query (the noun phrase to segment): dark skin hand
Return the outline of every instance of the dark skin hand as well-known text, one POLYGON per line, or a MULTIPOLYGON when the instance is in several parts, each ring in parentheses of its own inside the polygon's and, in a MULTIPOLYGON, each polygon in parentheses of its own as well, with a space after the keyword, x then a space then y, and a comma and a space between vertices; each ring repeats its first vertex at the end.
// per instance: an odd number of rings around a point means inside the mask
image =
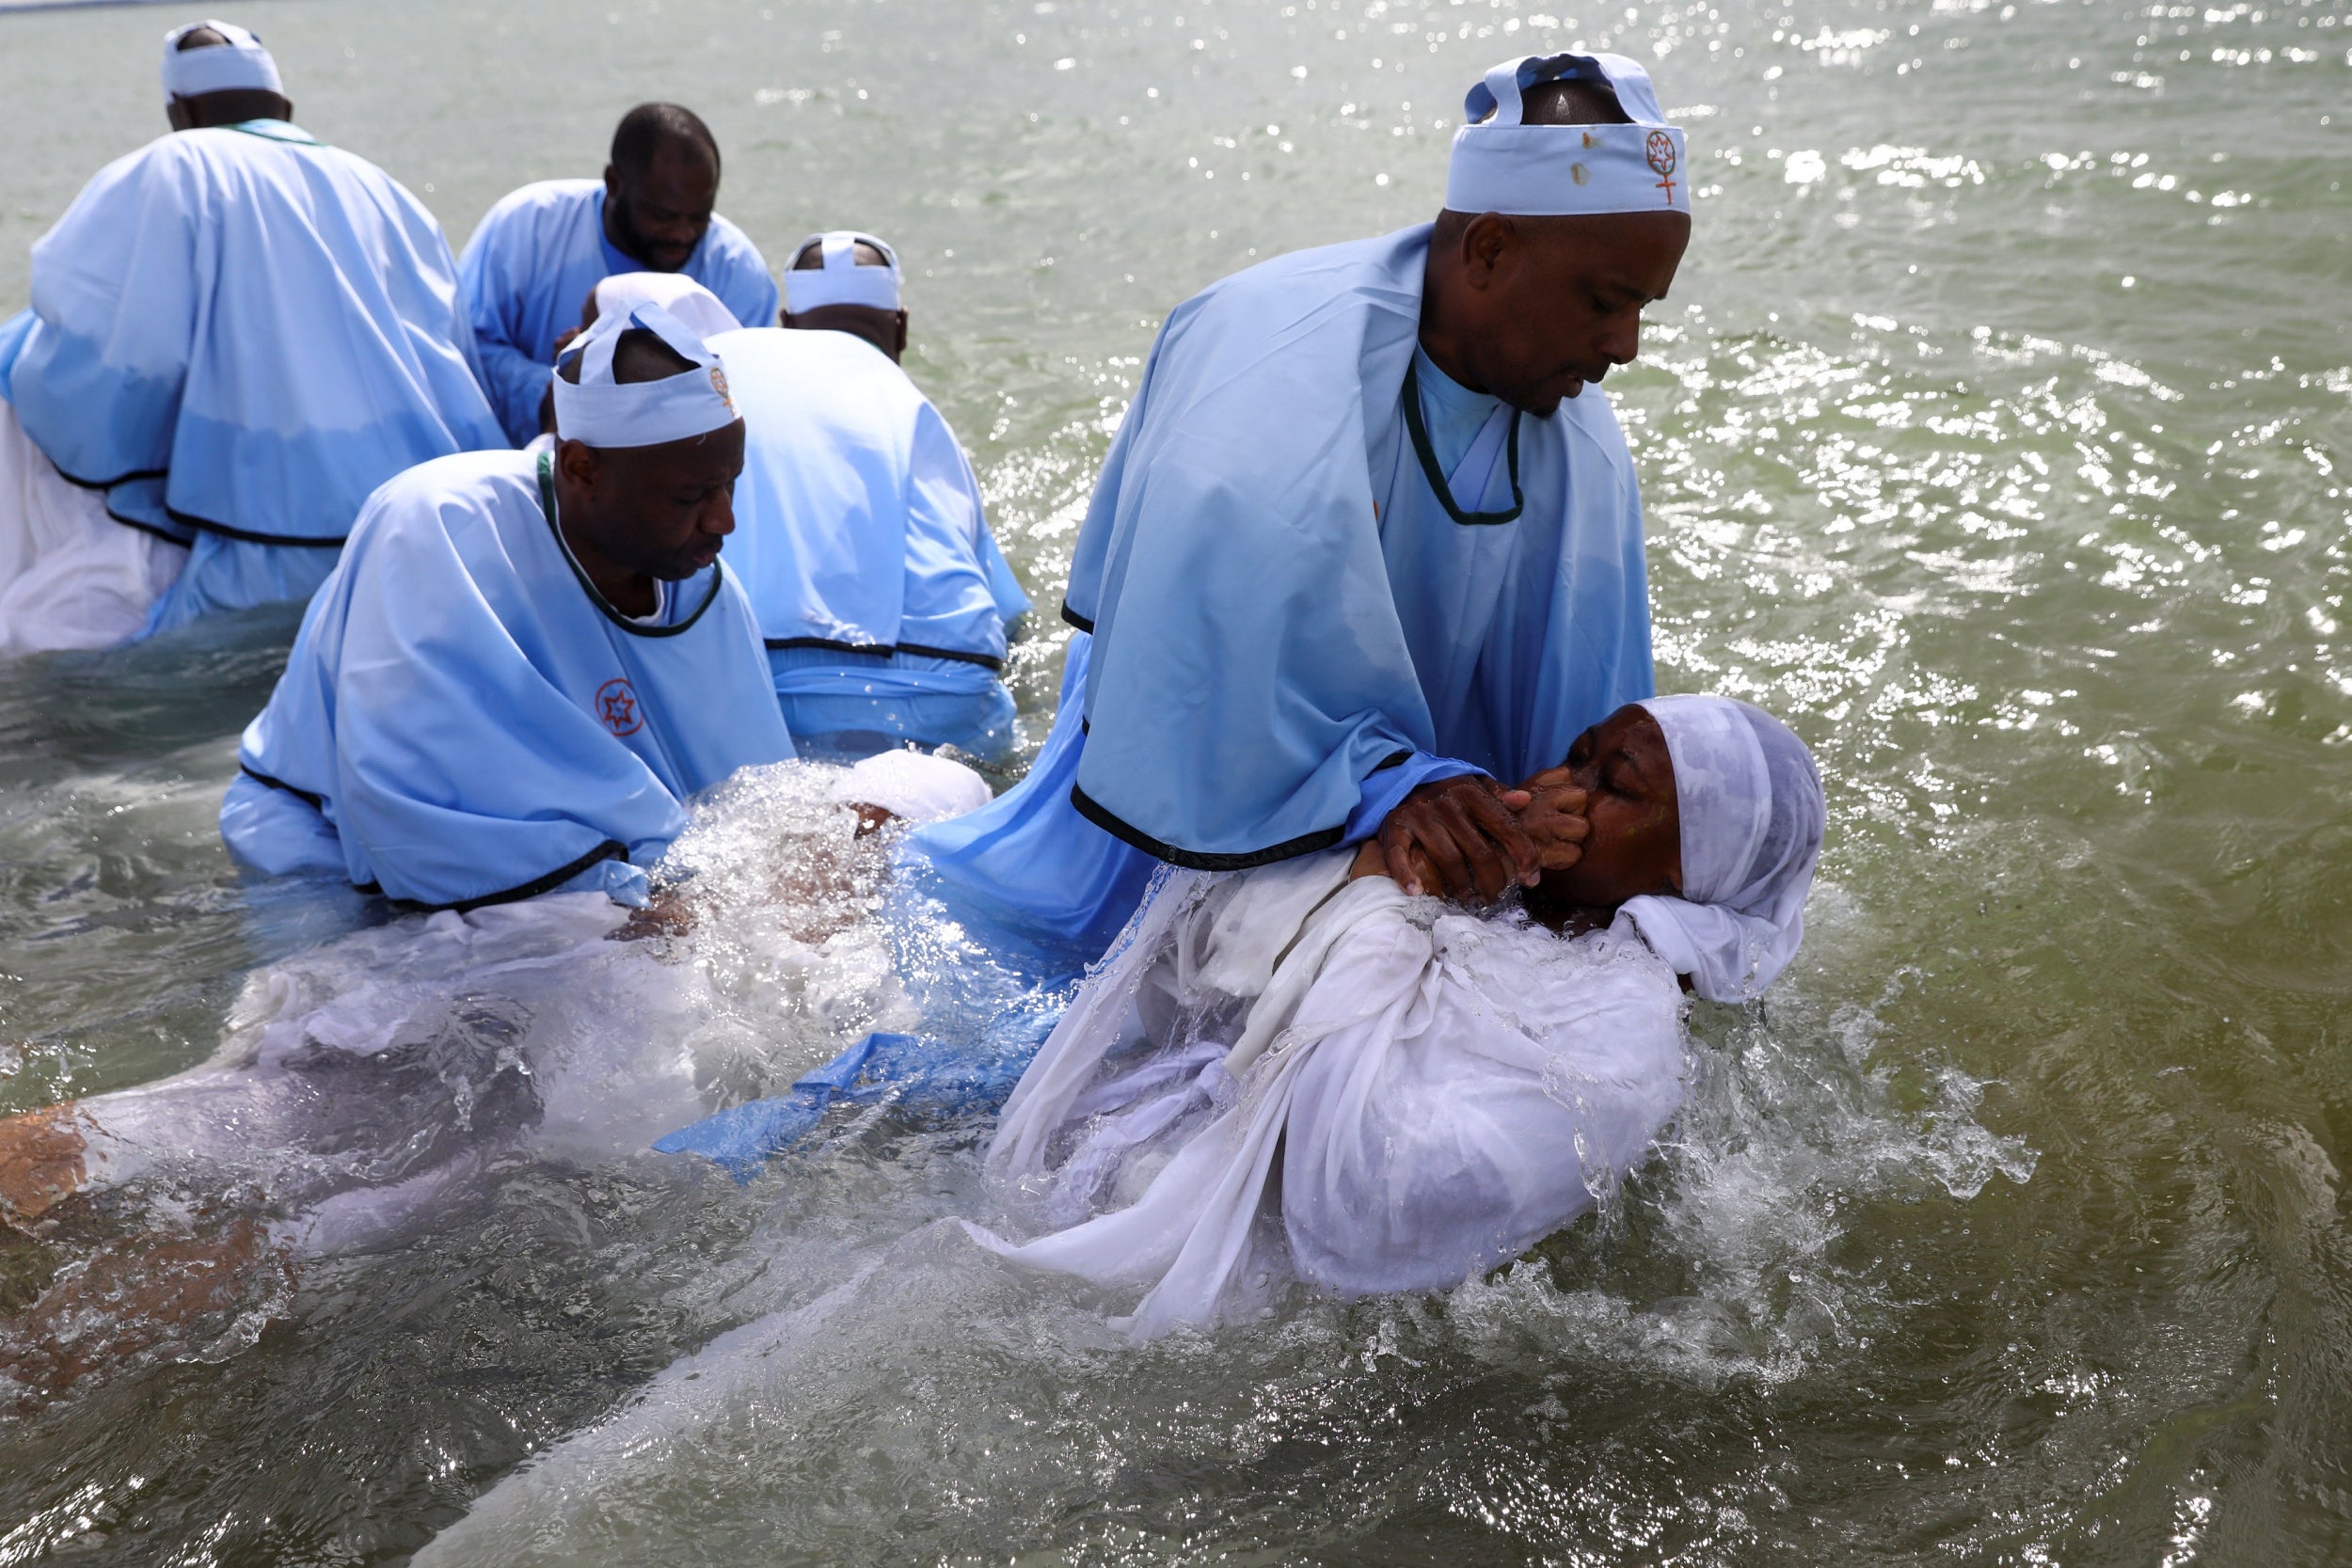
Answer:
POLYGON ((691 438, 642 448, 596 449, 575 440, 558 443, 554 467, 560 528, 581 567, 608 601, 624 614, 643 616, 659 607, 655 579, 675 581, 691 577, 714 562, 733 527, 732 492, 744 462, 745 426, 739 420, 727 427, 691 438))
MULTIPOLYGON (((1518 816, 1534 800, 1529 791, 1506 789, 1483 775, 1464 775, 1425 784, 1411 791, 1384 819, 1376 836, 1388 872, 1409 895, 1434 891, 1454 901, 1493 902, 1512 884, 1532 888, 1544 869, 1544 851, 1518 816), (1424 880, 1424 866, 1438 879, 1434 889, 1424 880)), ((1555 843, 1550 851, 1555 857, 1569 856, 1572 847, 1555 843)))
POLYGON ((709 227, 719 184, 719 170, 707 149, 691 137, 671 137, 660 142, 644 170, 626 170, 610 164, 603 173, 607 195, 603 216, 605 235, 617 249, 642 262, 647 271, 676 272, 688 262, 709 227))
MULTIPOLYGON (((1682 886, 1677 788, 1663 735, 1646 710, 1629 704, 1578 737, 1565 765, 1537 773, 1510 793, 1527 800, 1516 815, 1540 851, 1546 867, 1525 899, 1531 914, 1554 928, 1582 929, 1605 927, 1625 900, 1649 893, 1678 896, 1682 886)), ((1417 845, 1407 848, 1406 876, 1396 875, 1388 847, 1376 839, 1361 847, 1350 876, 1390 875, 1413 894, 1440 879, 1435 863, 1417 845)))

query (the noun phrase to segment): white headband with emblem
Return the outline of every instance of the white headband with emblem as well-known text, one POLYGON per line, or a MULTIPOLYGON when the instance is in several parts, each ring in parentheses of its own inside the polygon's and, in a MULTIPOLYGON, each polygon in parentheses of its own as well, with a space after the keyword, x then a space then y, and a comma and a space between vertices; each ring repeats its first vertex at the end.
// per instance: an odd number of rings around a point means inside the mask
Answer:
POLYGON ((235 24, 215 19, 176 27, 166 35, 161 71, 165 97, 194 97, 223 90, 250 89, 282 94, 282 83, 274 60, 256 34, 235 24), (179 43, 187 34, 208 28, 221 35, 228 42, 182 50, 179 43))
POLYGON ((1513 59, 1498 65, 1466 96, 1465 119, 1453 143, 1445 206, 1454 212, 1534 215, 1586 214, 1653 211, 1690 212, 1684 132, 1666 123, 1648 73, 1640 64, 1620 55, 1563 55, 1513 59), (1612 90, 1631 124, 1530 125, 1523 123, 1522 91, 1549 81, 1586 81, 1612 90))
POLYGON ((558 437, 603 449, 652 446, 696 436, 724 428, 739 419, 720 363, 698 336, 660 305, 639 304, 623 312, 606 315, 564 351, 558 362, 579 359, 579 383, 556 375, 552 388, 558 437), (622 384, 614 380, 613 358, 619 337, 632 327, 648 330, 694 366, 689 371, 648 382, 622 384))
POLYGON ((842 230, 810 236, 792 249, 793 263, 784 273, 786 309, 796 314, 828 306, 848 305, 892 310, 901 308, 901 267, 894 248, 873 235, 842 230), (861 243, 871 246, 885 259, 882 265, 858 263, 854 247, 861 243), (812 246, 821 247, 821 268, 803 269, 797 264, 812 246))

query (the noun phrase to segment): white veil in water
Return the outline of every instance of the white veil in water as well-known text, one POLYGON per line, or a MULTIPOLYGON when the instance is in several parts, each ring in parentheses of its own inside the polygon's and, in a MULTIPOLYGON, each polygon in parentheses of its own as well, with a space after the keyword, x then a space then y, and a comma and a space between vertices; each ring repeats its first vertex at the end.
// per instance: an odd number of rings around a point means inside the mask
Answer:
POLYGON ((1717 1002, 1746 1002, 1763 994, 1792 958, 1804 935, 1803 911, 1818 862, 1825 823, 1825 802, 1817 768, 1804 744, 1779 720, 1748 703, 1716 696, 1677 695, 1643 701, 1663 733, 1675 772, 1682 834, 1683 896, 1639 896, 1623 905, 1649 946, 1679 973, 1690 975, 1697 995, 1717 1002))

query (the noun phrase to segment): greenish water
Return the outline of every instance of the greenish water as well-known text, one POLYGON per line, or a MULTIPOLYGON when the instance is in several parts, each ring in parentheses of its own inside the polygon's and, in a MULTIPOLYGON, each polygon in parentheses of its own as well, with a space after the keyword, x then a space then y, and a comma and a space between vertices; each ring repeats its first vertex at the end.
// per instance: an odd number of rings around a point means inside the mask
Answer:
MULTIPOLYGON (((1647 497, 1661 687, 1736 691, 1785 713, 1820 753, 1833 828, 1808 953, 1761 1017, 1702 1011, 1700 1089, 1678 1141, 1610 1218, 1449 1299, 1297 1309, 1279 1323, 1136 1354, 1103 1343, 1086 1309, 927 1256, 904 1259, 697 1442, 514 1497, 545 1561, 2335 1563, 2352 1560, 2352 652, 2344 605, 2352 431, 2352 12, 2336 4, 1837 3, 1624 6, 1260 2, 447 5, 269 2, 238 11, 277 51, 307 129, 384 164, 462 235, 492 199, 524 180, 593 172, 618 111, 654 95, 698 106, 726 150, 722 207, 772 254, 814 228, 871 228, 909 258, 916 375, 974 450, 1006 545, 1042 606, 1054 604, 1086 491, 1161 313, 1252 256, 1398 227, 1433 208, 1460 92, 1495 57, 1575 40, 1643 55, 1688 127, 1700 198, 1691 259, 1617 394, 1647 497)), ((807 1301, 935 1213, 974 1212, 974 1130, 904 1127, 861 1122, 739 1195, 651 1162, 513 1157, 426 1238, 308 1274, 279 1299, 0 1417, 0 1562, 384 1562, 416 1551, 529 1454, 597 1421, 677 1354, 769 1308, 807 1301)), ((292 626, 276 615, 113 654, 0 667, 0 1110, 138 1084, 207 1056, 246 974, 370 919, 357 900, 241 883, 212 831, 238 729, 265 697, 292 626)), ((175 12, 111 8, 0 17, 0 308, 23 302, 28 248, 97 166, 160 131, 152 50, 175 12)), ((1034 744, 1049 718, 1061 634, 1041 615, 1015 664, 1034 744)))

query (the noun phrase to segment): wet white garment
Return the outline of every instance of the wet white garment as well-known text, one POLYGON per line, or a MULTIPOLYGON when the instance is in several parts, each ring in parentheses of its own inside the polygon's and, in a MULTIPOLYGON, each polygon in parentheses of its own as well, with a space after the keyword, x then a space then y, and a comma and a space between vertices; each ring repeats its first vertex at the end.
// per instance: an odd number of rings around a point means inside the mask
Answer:
POLYGON ((1803 912, 1817 865, 1825 828, 1825 800, 1815 763, 1804 745, 1783 721, 1748 703, 1716 696, 1677 695, 1642 701, 1664 735, 1675 775, 1680 823, 1683 897, 1645 895, 1627 902, 1622 911, 1651 946, 1706 999, 1729 1004, 1762 996, 1797 951, 1804 932, 1803 912))
POLYGON ((141 631, 155 602, 178 577, 188 556, 187 547, 115 520, 106 511, 104 492, 72 484, 25 434, 12 405, 0 399, 0 656, 43 651, 106 648, 129 641, 141 631))
POLYGON ((1170 872, 1067 1014, 1008 1103, 988 1164, 1019 1210, 1055 1230, 1021 1245, 979 1236, 1019 1262, 1146 1291, 1130 1322, 1137 1338, 1248 1314, 1291 1276, 1344 1295, 1447 1288, 1512 1258, 1576 1216, 1641 1160, 1679 1105, 1685 1065, 1677 980, 1628 923, 1568 941, 1514 916, 1480 917, 1407 896, 1386 877, 1348 881, 1344 848, 1238 874, 1170 872))

